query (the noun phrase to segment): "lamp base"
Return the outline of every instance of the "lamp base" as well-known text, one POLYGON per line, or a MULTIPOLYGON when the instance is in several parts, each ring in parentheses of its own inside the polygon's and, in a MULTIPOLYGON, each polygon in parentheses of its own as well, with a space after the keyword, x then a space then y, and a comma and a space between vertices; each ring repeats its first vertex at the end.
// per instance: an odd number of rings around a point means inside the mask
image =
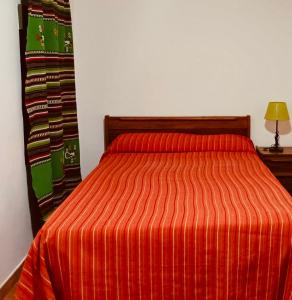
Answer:
POLYGON ((271 146, 273 147, 269 147, 269 152, 279 153, 283 152, 283 147, 279 147, 271 146))

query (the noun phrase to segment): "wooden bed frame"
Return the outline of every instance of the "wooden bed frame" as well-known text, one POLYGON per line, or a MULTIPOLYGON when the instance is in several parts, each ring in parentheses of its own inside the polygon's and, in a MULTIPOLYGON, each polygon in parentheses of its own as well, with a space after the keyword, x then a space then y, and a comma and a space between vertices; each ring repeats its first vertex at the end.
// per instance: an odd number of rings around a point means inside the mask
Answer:
POLYGON ((112 116, 106 115, 104 121, 104 144, 105 148, 119 135, 123 133, 142 132, 179 132, 199 134, 238 134, 250 137, 250 116, 224 116, 190 117, 134 117, 112 116))

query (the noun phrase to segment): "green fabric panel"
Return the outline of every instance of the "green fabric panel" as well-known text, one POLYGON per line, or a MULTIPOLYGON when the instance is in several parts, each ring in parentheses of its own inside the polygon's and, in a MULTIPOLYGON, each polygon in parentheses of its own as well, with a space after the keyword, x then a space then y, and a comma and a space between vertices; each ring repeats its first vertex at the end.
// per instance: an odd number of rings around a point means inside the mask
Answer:
POLYGON ((33 189, 38 199, 42 198, 47 195, 52 193, 53 192, 52 173, 52 169, 51 162, 50 160, 48 161, 38 165, 34 166, 31 167, 32 183, 33 189))
POLYGON ((62 53, 64 53, 65 33, 65 27, 60 25, 58 29, 59 33, 58 31, 59 47, 59 51, 62 53))
POLYGON ((64 33, 63 31, 64 37, 63 35, 64 41, 65 42, 60 44, 65 46, 64 47, 61 52, 69 53, 73 54, 73 44, 72 31, 72 27, 70 27, 66 26, 65 28, 64 26, 64 33))
POLYGON ((45 49, 44 38, 44 23, 42 18, 29 15, 28 20, 27 36, 27 40, 26 51, 42 51, 45 49))
POLYGON ((42 18, 29 15, 29 20, 26 51, 43 51, 65 53, 73 53, 73 40, 72 27, 61 24, 53 20, 43 20, 42 18))
POLYGON ((44 30, 45 45, 46 51, 57 52, 59 52, 59 43, 58 38, 59 32, 60 30, 57 22, 52 20, 44 20, 44 26, 45 32, 44 30))
POLYGON ((65 141, 64 146, 65 151, 64 155, 64 159, 65 165, 75 164, 79 164, 80 162, 80 156, 79 141, 78 139, 74 139, 76 140, 65 141))
POLYGON ((52 176, 53 180, 58 180, 64 177, 64 169, 63 171, 64 163, 64 151, 62 148, 61 150, 54 152, 51 153, 52 169, 52 176))

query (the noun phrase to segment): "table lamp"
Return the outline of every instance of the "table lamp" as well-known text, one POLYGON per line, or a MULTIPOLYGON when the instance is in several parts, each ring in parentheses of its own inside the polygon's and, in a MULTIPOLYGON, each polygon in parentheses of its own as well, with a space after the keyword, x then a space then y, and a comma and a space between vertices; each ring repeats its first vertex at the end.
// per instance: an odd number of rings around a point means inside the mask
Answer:
POLYGON ((283 148, 279 146, 279 136, 278 125, 278 121, 285 121, 289 120, 289 116, 287 106, 285 102, 269 102, 265 116, 265 119, 271 121, 276 121, 275 143, 275 144, 270 147, 269 150, 271 152, 283 152, 283 148))

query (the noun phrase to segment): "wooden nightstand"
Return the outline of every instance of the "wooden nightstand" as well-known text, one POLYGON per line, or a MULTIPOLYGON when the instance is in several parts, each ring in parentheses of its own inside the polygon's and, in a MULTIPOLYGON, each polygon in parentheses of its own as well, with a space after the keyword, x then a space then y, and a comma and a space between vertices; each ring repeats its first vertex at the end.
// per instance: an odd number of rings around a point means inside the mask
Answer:
POLYGON ((262 147, 256 147, 256 148, 258 154, 261 159, 265 164, 272 172, 289 192, 292 196, 292 147, 284 147, 284 152, 280 153, 269 152, 269 150, 264 150, 268 148, 262 147))

